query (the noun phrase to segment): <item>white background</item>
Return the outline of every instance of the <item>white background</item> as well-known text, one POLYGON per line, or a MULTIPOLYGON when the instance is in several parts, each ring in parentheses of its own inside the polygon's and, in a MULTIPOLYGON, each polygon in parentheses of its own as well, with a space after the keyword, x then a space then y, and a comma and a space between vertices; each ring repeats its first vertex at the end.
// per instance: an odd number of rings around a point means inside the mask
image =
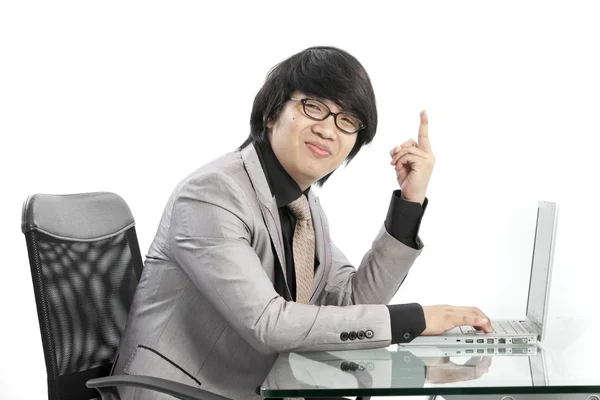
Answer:
POLYGON ((319 193, 331 224, 332 237, 353 263, 358 264, 384 220, 392 191, 397 185, 388 154, 391 147, 417 135, 420 109, 429 110, 430 137, 437 162, 427 195, 431 199, 420 230, 425 249, 393 302, 445 303, 478 306, 489 314, 520 317, 524 312, 538 199, 560 203, 550 315, 575 315, 590 319, 598 316, 598 247, 600 215, 597 190, 600 98, 600 26, 595 2, 412 2, 408 3, 332 1, 326 2, 175 2, 5 1, 0 6, 0 137, 2 280, 0 294, 0 399, 45 398, 46 374, 24 237, 19 231, 21 204, 29 194, 113 191, 125 198, 134 213, 143 254, 149 247, 168 196, 181 178, 210 160, 239 146, 248 135, 251 104, 269 69, 283 59, 312 45, 336 45, 355 55, 369 72, 377 95, 380 122, 376 140, 347 167, 337 172, 319 193))

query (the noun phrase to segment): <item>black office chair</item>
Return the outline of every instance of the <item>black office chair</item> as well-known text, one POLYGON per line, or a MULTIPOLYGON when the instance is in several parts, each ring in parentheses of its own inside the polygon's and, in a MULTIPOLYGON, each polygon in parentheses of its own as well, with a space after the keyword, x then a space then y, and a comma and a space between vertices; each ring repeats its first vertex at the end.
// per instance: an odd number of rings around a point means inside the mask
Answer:
POLYGON ((125 201, 116 194, 102 192, 68 195, 32 195, 24 202, 22 216, 22 230, 26 238, 47 372, 49 400, 80 400, 101 398, 105 400, 119 400, 115 385, 126 385, 155 390, 185 400, 229 400, 221 396, 183 384, 153 377, 125 375, 109 377, 143 265, 131 212, 125 201))

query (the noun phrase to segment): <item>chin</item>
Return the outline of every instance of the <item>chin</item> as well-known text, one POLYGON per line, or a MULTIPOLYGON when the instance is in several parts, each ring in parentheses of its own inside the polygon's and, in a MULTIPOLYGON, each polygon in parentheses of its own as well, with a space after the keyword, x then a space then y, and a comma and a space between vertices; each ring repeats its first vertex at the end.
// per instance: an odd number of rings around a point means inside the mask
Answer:
POLYGON ((314 174, 306 174, 307 180, 309 180, 313 183, 311 185, 317 182, 328 174, 329 173, 325 173, 323 174, 316 175, 314 174))

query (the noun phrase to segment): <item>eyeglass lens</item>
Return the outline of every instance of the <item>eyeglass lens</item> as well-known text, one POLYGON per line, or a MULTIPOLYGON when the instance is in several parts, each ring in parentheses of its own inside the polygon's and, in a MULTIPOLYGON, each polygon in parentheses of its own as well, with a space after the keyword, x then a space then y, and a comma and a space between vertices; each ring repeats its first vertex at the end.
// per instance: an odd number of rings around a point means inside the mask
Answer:
MULTIPOLYGON (((323 103, 319 101, 311 99, 307 99, 304 103, 304 112, 310 117, 319 120, 325 119, 330 113, 330 109, 323 103)), ((354 133, 358 131, 361 126, 360 120, 356 117, 350 114, 344 113, 340 113, 335 116, 336 127, 348 133, 354 133)))

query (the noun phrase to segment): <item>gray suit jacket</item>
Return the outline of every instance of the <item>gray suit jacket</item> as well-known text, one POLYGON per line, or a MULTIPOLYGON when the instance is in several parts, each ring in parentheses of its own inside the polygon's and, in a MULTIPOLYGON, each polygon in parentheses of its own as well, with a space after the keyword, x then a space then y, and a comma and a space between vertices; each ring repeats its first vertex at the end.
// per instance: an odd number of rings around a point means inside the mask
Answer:
MULTIPOLYGON (((265 379, 280 352, 290 352, 379 348, 391 345, 390 315, 387 306, 424 246, 417 240, 419 250, 412 249, 390 236, 383 226, 356 270, 329 238, 328 222, 317 198, 311 190, 308 195, 312 214, 318 261, 310 305, 285 301, 273 288, 275 265, 286 266, 278 211, 254 147, 250 145, 242 150, 224 155, 192 173, 178 185, 167 203, 157 233, 146 258, 143 273, 134 298, 114 369, 115 374, 123 373, 156 376, 198 386, 233 399, 259 399, 256 389, 265 379), (341 332, 366 332, 365 339, 341 340, 341 332)), ((122 399, 156 399, 169 398, 151 392, 121 388, 122 399)))

